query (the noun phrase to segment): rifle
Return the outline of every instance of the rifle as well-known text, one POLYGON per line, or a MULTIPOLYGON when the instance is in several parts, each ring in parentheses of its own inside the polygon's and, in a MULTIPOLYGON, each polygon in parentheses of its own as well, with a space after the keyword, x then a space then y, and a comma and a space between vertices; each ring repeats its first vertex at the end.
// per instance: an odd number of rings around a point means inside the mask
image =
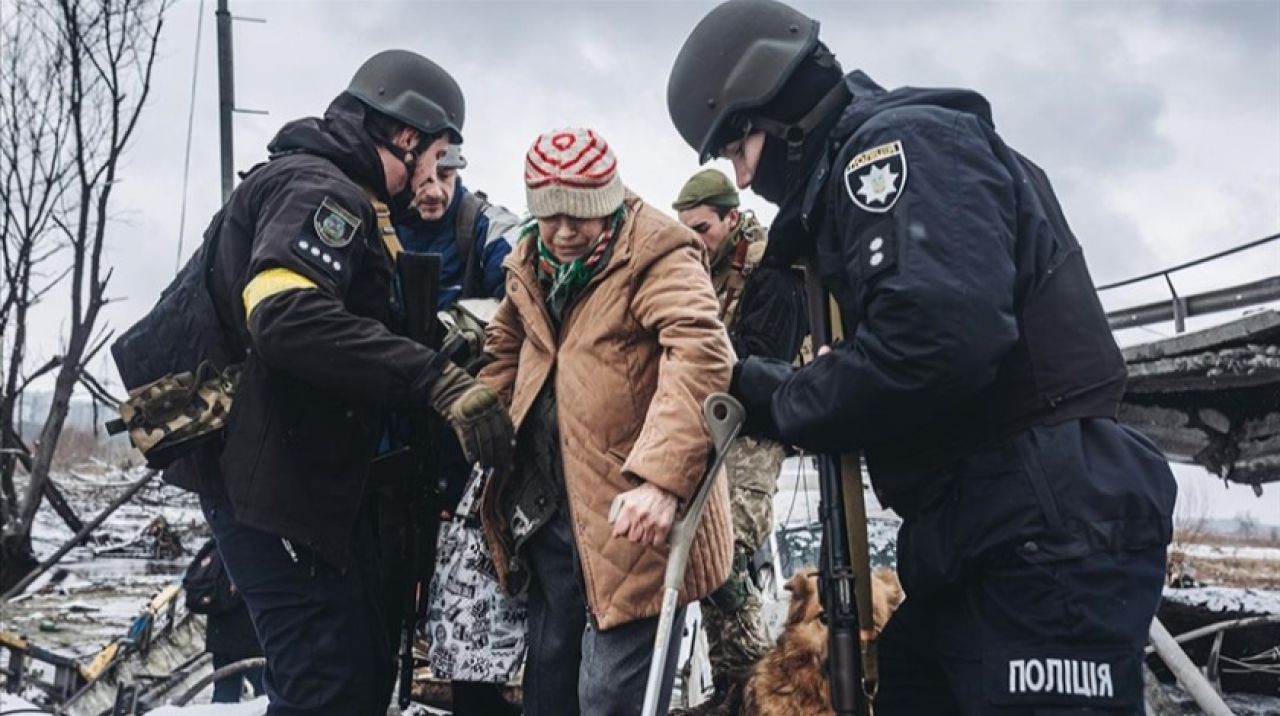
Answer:
MULTIPOLYGON (((841 455, 820 453, 817 457, 820 492, 819 510, 823 531, 819 576, 819 595, 826 615, 829 637, 828 672, 833 710, 840 716, 859 716, 870 713, 869 704, 863 693, 862 665, 859 656, 859 614, 855 597, 856 582, 846 509, 845 491, 855 486, 847 485, 841 455)), ((829 298, 819 279, 814 263, 810 261, 805 268, 805 282, 809 324, 814 354, 830 342, 831 311, 829 298)), ((861 481, 858 477, 856 489, 861 490, 861 481)))
MULTIPOLYGON (((439 497, 445 492, 446 480, 440 469, 439 453, 431 447, 444 428, 439 423, 441 419, 429 410, 413 411, 410 420, 411 439, 408 451, 409 467, 405 472, 410 496, 408 500, 408 534, 403 546, 404 566, 408 572, 402 616, 402 628, 399 658, 399 684, 398 702, 402 711, 410 705, 414 663, 413 651, 418 625, 426 615, 428 591, 435 567, 434 553, 439 526, 439 497)), ((441 258, 438 254, 418 254, 403 252, 396 258, 396 270, 403 300, 407 337, 433 350, 441 351, 441 334, 436 309, 440 286, 441 258)))

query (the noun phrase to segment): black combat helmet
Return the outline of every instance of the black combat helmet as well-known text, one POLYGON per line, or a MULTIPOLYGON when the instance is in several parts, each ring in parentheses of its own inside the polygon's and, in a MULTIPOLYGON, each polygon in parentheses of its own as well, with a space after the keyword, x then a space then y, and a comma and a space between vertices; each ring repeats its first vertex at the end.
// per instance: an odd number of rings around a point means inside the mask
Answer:
POLYGON ((351 79, 347 92, 368 106, 429 135, 435 135, 448 131, 452 143, 461 143, 465 111, 465 104, 461 88, 448 72, 430 60, 414 52, 403 50, 387 50, 374 55, 359 68, 351 79))
POLYGON ((677 130, 704 163, 745 128, 727 126, 737 113, 766 104, 780 91, 791 74, 818 46, 819 22, 776 0, 731 0, 716 7, 699 22, 686 40, 675 61, 669 81, 667 96, 669 112, 677 130))

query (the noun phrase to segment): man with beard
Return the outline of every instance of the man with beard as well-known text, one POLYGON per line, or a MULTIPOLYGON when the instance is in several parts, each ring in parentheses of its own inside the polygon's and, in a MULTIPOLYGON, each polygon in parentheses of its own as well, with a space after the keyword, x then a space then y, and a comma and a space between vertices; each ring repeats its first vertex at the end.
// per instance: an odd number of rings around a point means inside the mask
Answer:
POLYGON ((377 537, 381 517, 368 475, 388 410, 434 410, 454 428, 469 459, 506 469, 512 440, 511 424, 496 394, 435 352, 392 331, 391 291, 396 250, 386 205, 417 169, 430 172, 450 142, 461 142, 464 103, 456 81, 432 61, 411 52, 391 49, 366 60, 323 116, 285 124, 269 145, 270 159, 252 170, 213 219, 201 251, 208 263, 208 289, 230 353, 244 358, 220 455, 201 465, 199 484, 202 505, 229 573, 248 606, 267 661, 265 681, 271 715, 380 716, 385 713, 393 681, 399 593, 387 593, 389 556, 377 537))
POLYGON ((442 311, 461 299, 484 298, 501 299, 505 293, 501 263, 511 251, 511 240, 506 234, 520 221, 517 216, 503 207, 491 203, 483 192, 471 192, 462 183, 458 173, 468 165, 459 145, 449 145, 433 174, 425 174, 412 188, 412 201, 397 214, 396 231, 406 251, 440 254, 442 262, 441 290, 437 306, 442 311))
MULTIPOLYGON (((751 212, 740 209, 739 194, 727 176, 715 169, 703 169, 688 180, 672 205, 682 223, 699 235, 709 254, 712 283, 720 303, 720 315, 739 359, 752 355, 794 361, 808 327, 803 314, 804 301, 800 279, 790 268, 760 267, 767 245, 767 232, 751 212)), ((689 716, 737 713, 748 673, 769 647, 760 591, 750 570, 751 558, 768 540, 773 528, 773 499, 786 448, 772 440, 743 435, 726 458, 731 483, 730 504, 734 528, 734 564, 728 581, 701 602, 704 630, 707 636, 715 693, 706 702, 685 712, 689 716)))
POLYGON ((703 161, 719 154, 733 161, 738 185, 778 205, 765 264, 807 257, 839 305, 845 339, 804 367, 752 355, 736 365, 733 388, 757 429, 815 453, 864 451, 878 497, 902 516, 897 564, 907 599, 880 638, 880 687, 874 710, 880 714, 1142 713, 1142 649, 1161 592, 1175 487, 1166 459, 1147 439, 1115 421, 1126 372, 1081 254, 1043 171, 1002 142, 985 99, 971 91, 907 88, 887 92, 858 71, 846 75, 818 36, 818 22, 775 0, 732 0, 713 9, 694 29, 676 60, 668 86, 668 106, 676 128, 703 161))

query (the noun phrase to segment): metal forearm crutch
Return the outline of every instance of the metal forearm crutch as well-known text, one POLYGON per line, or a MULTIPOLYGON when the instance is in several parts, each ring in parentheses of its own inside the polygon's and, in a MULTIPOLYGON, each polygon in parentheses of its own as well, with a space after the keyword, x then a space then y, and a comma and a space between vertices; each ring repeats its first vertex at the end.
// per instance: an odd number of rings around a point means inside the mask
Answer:
POLYGON ((642 710, 642 716, 657 716, 659 709, 669 705, 673 685, 674 667, 669 656, 677 650, 680 632, 674 629, 674 617, 678 610, 679 590, 683 582, 688 563, 689 552, 708 497, 728 451, 741 429, 746 412, 737 400, 725 393, 714 393, 704 401, 703 411, 713 442, 714 458, 708 471, 700 482, 684 515, 674 523, 670 537, 670 551, 663 582, 663 598, 642 710))

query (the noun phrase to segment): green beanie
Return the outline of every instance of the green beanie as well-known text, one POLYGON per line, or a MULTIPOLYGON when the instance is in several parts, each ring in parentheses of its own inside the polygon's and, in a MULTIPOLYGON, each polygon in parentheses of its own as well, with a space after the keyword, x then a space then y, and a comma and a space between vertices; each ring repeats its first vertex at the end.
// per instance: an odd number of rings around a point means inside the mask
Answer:
POLYGON ((697 172, 686 182, 672 206, 677 211, 681 211, 705 204, 717 207, 733 208, 739 206, 739 196, 738 192, 728 177, 716 169, 709 168, 697 172))

